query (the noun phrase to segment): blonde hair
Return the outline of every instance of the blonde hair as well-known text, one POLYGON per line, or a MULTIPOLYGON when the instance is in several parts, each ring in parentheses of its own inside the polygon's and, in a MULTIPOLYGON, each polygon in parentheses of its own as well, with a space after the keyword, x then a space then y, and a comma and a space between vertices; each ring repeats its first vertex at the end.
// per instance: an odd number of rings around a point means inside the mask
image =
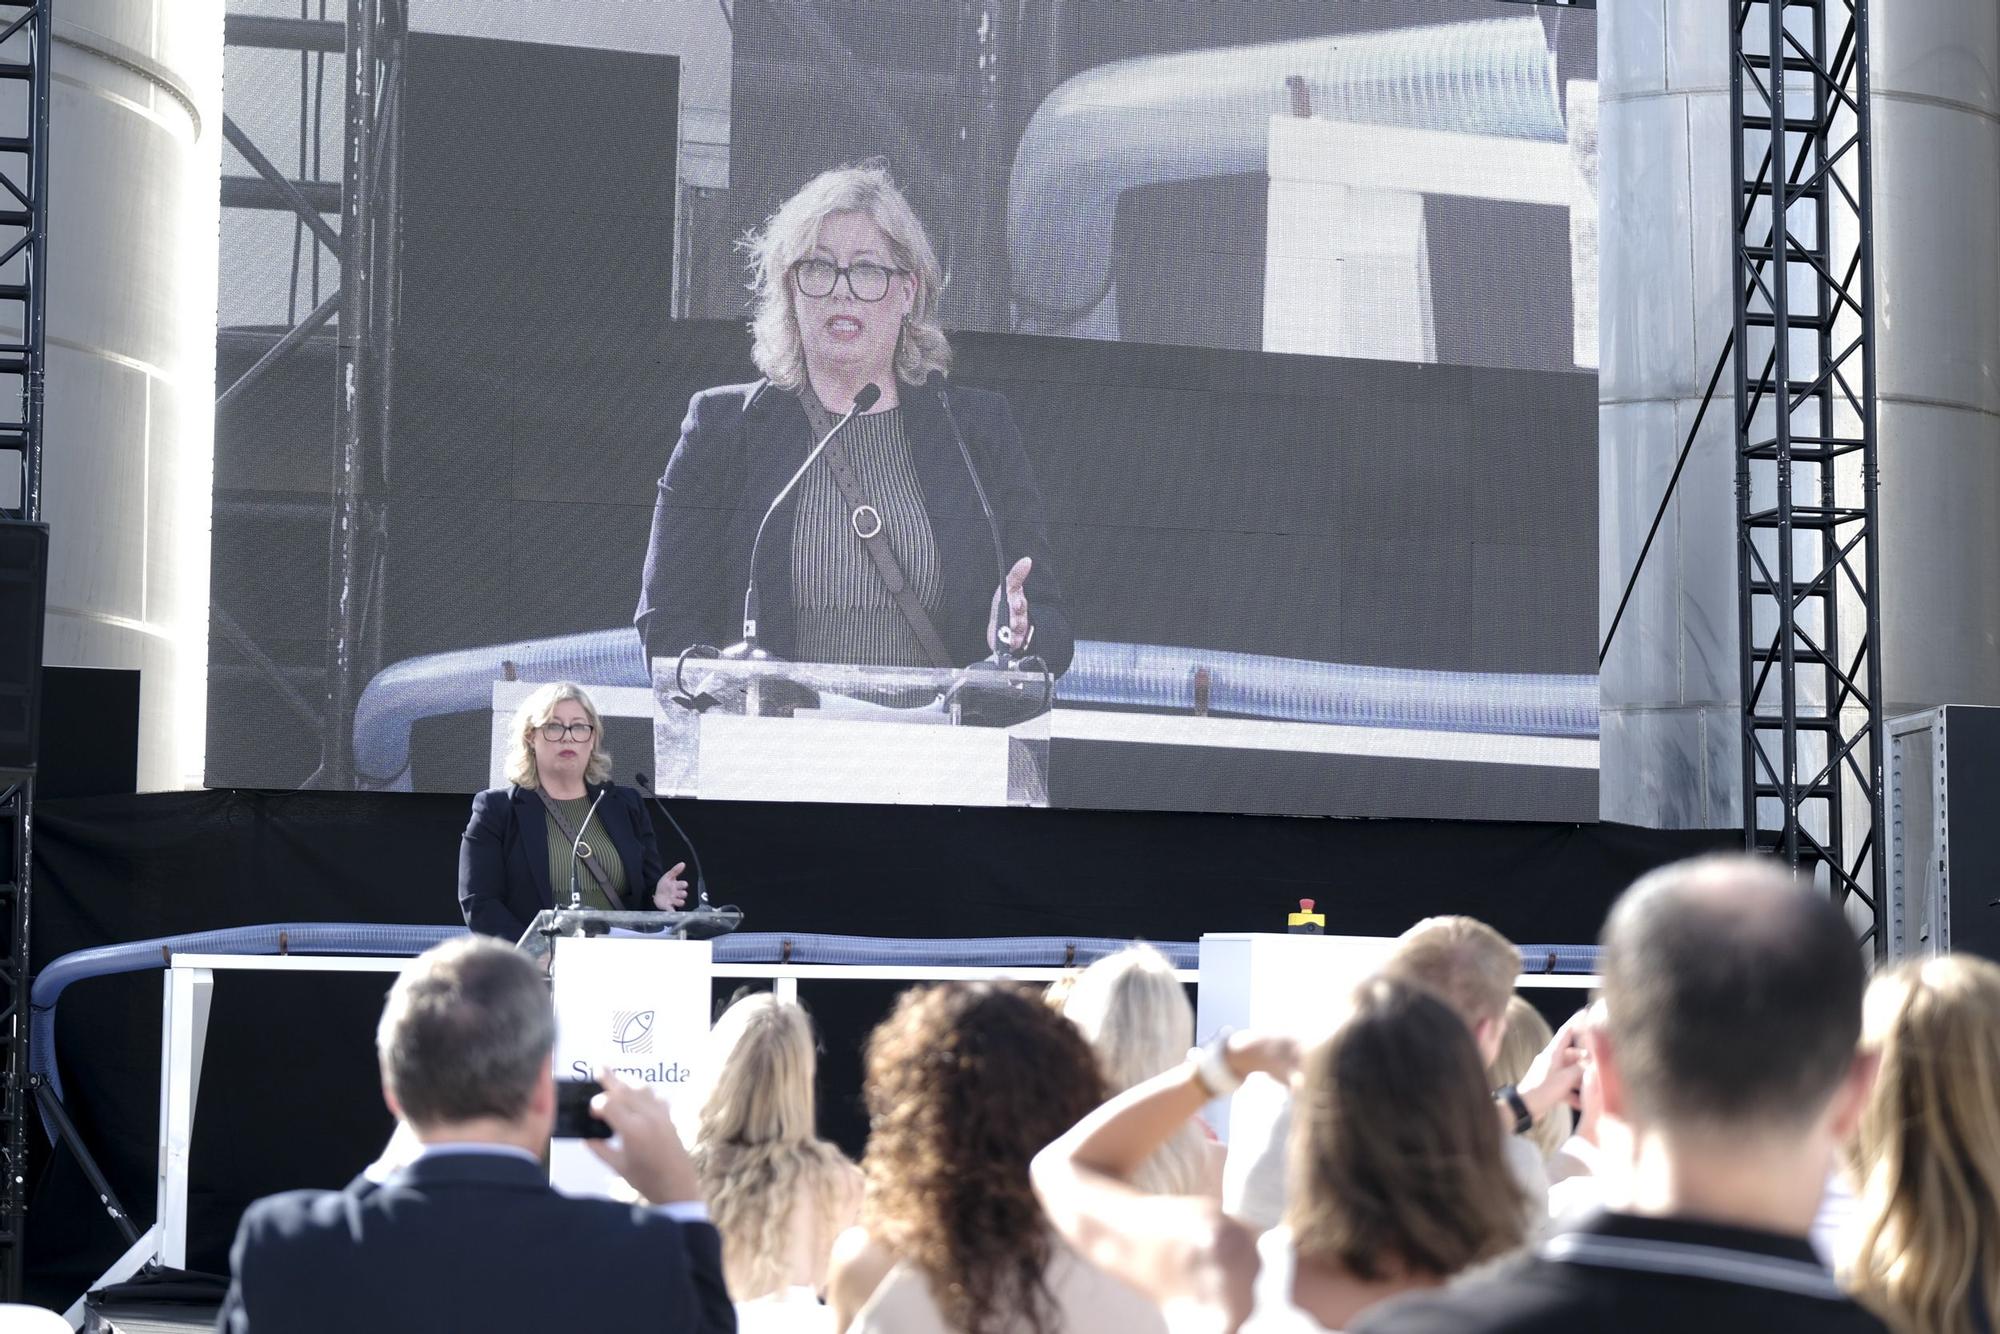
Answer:
MULTIPOLYGON (((1496 1086, 1517 1084, 1538 1056, 1554 1038, 1553 1030, 1531 1003, 1517 995, 1510 997, 1504 1012, 1504 1024, 1500 1049, 1488 1072, 1489 1082, 1496 1086)), ((1537 1146, 1545 1158, 1555 1153, 1567 1139, 1570 1126, 1566 1108, 1558 1107, 1537 1118, 1528 1136, 1537 1146)))
POLYGON ((552 719, 556 706, 565 701, 574 701, 580 705, 594 730, 592 754, 584 773, 585 783, 598 784, 608 781, 612 771, 612 758, 603 745, 604 731, 600 716, 594 704, 581 687, 571 682, 559 682, 542 686, 522 701, 515 711, 504 773, 508 781, 528 789, 537 789, 539 780, 532 739, 534 732, 552 719))
POLYGON ((1520 971, 1520 956, 1516 947, 1491 926, 1468 916, 1435 916, 1419 921, 1400 936, 1383 971, 1407 978, 1434 991, 1458 1014, 1469 1030, 1504 1015, 1520 971))
POLYGON ((1333 1035, 1307 1055, 1296 1092, 1289 1165, 1290 1199, 1285 1216, 1298 1256, 1366 1281, 1419 1276, 1446 1278, 1522 1243, 1526 1202, 1504 1160, 1501 1126, 1494 1114, 1477 1049, 1464 1022, 1432 989, 1411 980, 1384 975, 1365 982, 1353 993, 1351 1009, 1333 1035))
POLYGON ((761 992, 738 1000, 726 1010, 710 1033, 710 1068, 717 1072, 699 1116, 692 1157, 715 1223, 723 1238, 726 1282, 733 1299, 748 1300, 779 1291, 804 1279, 790 1270, 795 1219, 802 1207, 812 1209, 815 1275, 821 1273, 833 1240, 859 1206, 860 1172, 836 1147, 816 1137, 814 1092, 815 1050, 810 1020, 801 1006, 761 992))
POLYGON ((1877 978, 1866 995, 1862 1044, 1880 1056, 1880 1070, 1848 1153, 1867 1221, 1846 1278, 1852 1290, 1900 1334, 1970 1334, 1974 1306, 2000 1312, 2000 965, 1966 955, 1903 964, 1877 978))
POLYGON ((949 371, 952 351, 938 318, 944 280, 942 269, 922 224, 881 159, 872 160, 823 172, 805 184, 740 244, 748 254, 753 298, 752 358, 759 371, 780 389, 797 390, 807 383, 804 350, 793 301, 791 270, 817 246, 821 224, 834 213, 856 213, 868 218, 888 239, 894 265, 914 278, 916 293, 897 342, 894 371, 904 382, 921 385, 932 372, 949 371))
MULTIPOLYGON (((1107 1086, 1107 1096, 1115 1095, 1182 1063, 1193 1044, 1195 1017, 1184 988, 1168 960, 1152 946, 1137 945, 1093 962, 1076 979, 1061 1002, 1060 1011, 1080 1029, 1095 1052, 1107 1086)), ((1208 1190, 1208 1148, 1199 1125, 1190 1119, 1133 1174, 1133 1185, 1149 1194, 1200 1194, 1208 1190)))

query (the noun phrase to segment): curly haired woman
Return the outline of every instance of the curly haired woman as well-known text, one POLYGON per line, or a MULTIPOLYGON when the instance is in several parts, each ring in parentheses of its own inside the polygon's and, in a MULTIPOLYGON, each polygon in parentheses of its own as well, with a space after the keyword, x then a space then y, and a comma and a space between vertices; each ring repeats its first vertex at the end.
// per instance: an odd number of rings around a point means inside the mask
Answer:
POLYGON ((1104 1092, 1096 1058, 1076 1028, 1028 992, 1002 984, 939 984, 907 992, 869 1040, 865 1061, 865 1102, 871 1118, 861 1227, 844 1235, 836 1246, 829 1286, 838 1329, 873 1334, 1078 1334, 1101 1330, 1138 1334, 1164 1328, 1157 1309, 1131 1289, 1087 1264, 1055 1237, 1029 1183, 1033 1155, 1097 1104, 1104 1092))

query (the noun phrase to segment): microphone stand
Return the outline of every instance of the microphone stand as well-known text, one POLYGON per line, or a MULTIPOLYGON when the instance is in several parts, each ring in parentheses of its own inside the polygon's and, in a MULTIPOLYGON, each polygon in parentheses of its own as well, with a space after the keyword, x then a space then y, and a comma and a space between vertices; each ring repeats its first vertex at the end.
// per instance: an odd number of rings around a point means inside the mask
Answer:
POLYGON ((697 892, 696 911, 708 911, 711 906, 697 849, 693 841, 672 814, 664 798, 654 790, 647 774, 641 772, 634 775, 638 786, 655 805, 679 837, 689 853, 689 861, 694 872, 694 883, 697 892))
MULTIPOLYGON (((936 389, 941 409, 970 478, 991 539, 996 565, 996 591, 1004 588, 1008 567, 1001 531, 968 444, 951 409, 943 375, 935 372, 929 384, 936 389)), ((989 609, 988 635, 993 648, 989 657, 971 665, 972 670, 1012 670, 1017 663, 1013 653, 1011 624, 1000 624, 1002 597, 989 609)))
POLYGON ((743 608, 743 639, 721 653, 722 658, 732 660, 771 661, 773 657, 759 646, 757 633, 758 607, 757 571, 762 540, 776 511, 792 493, 835 436, 855 417, 874 405, 882 395, 879 386, 872 382, 864 385, 856 395, 852 406, 815 445, 804 461, 773 498, 763 516, 753 538, 743 608))
MULTIPOLYGON (((979 673, 1006 673, 1040 664, 1044 681, 1043 698, 1037 711, 1044 711, 1052 705, 1053 681, 1043 660, 1033 655, 1016 658, 1013 652, 1011 624, 1000 623, 1008 565, 1001 531, 970 449, 951 408, 943 374, 935 372, 927 384, 935 389, 948 427, 967 470, 990 535, 996 566, 996 599, 989 611, 988 630, 993 650, 989 656, 967 666, 968 675, 953 686, 947 700, 960 712, 976 717, 997 712, 974 703, 978 696, 968 688, 979 673)), ((1018 705, 999 706, 995 721, 1013 718, 1018 714, 1018 705)))

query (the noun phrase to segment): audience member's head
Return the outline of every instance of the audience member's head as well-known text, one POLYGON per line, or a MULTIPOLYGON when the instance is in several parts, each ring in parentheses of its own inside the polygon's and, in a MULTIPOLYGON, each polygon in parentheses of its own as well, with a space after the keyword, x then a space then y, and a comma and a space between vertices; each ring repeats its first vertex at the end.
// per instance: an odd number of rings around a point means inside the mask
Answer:
POLYGON ((1006 985, 945 983, 908 991, 866 1044, 864 1093, 872 1128, 863 1167, 868 1181, 862 1223, 875 1242, 925 1275, 937 1306, 951 1327, 967 1334, 985 1334, 1024 1323, 1038 1334, 1053 1334, 1054 1314, 1042 1279, 1053 1245, 1050 1227, 1030 1186, 1028 1165, 1035 1154, 1103 1100, 1104 1088, 1094 1055, 1076 1027, 1030 992, 1006 985))
POLYGON ((1607 1018, 1587 1034, 1602 1083, 1605 1113, 1635 1130, 1705 1147, 1836 1145, 1850 1129, 1867 1082, 1857 1058, 1864 971, 1854 931, 1828 899, 1769 859, 1736 855, 1707 857, 1670 866, 1643 877, 1615 905, 1604 928, 1600 961, 1607 1018))
POLYGON ((378 1060, 386 1101, 422 1140, 483 1130, 489 1138, 545 1152, 555 1117, 551 1058, 556 1028, 547 980, 520 950, 488 937, 452 939, 425 952, 404 971, 390 991, 377 1030, 378 1060))
POLYGON ((1499 1050, 1504 1027, 1504 1015, 1520 970, 1520 953, 1502 934, 1484 923, 1467 916, 1438 916, 1421 920, 1403 933, 1381 971, 1414 981, 1438 994, 1472 1032, 1483 1065, 1491 1065, 1499 1050))
POLYGON ((1364 1280, 1440 1280, 1521 1243, 1524 1199, 1503 1159, 1501 1128, 1492 1108, 1485 1067, 1461 1017, 1430 988, 1385 974, 1360 985, 1350 1011, 1333 1035, 1308 1055, 1294 1091, 1290 1201, 1286 1216, 1300 1260, 1336 1268, 1364 1280))
POLYGON ((1879 1073, 1849 1153, 1867 1219, 1848 1271, 1851 1287, 1895 1328, 1913 1334, 1952 1334, 1989 1327, 1992 1313, 2000 1310, 2000 965, 1965 955, 1908 963, 1878 977, 1866 995, 1863 1046, 1879 1056, 1879 1073))
MULTIPOLYGON (((1061 1012, 1079 1027, 1095 1052, 1110 1095, 1119 1093, 1183 1062, 1193 1043, 1195 1016, 1183 985, 1169 961, 1153 947, 1138 945, 1098 960, 1080 974, 1064 999, 1061 1012)), ((1140 1189, 1157 1194, 1196 1194, 1208 1189, 1209 1155, 1200 1127, 1191 1121, 1147 1161, 1132 1179, 1140 1189)))
POLYGON ((709 1068, 716 1073, 700 1112, 693 1157, 713 1219, 723 1236, 726 1274, 732 1296, 740 1302, 824 1278, 825 1254, 851 1206, 853 1168, 836 1147, 816 1137, 814 1083, 817 1053, 810 1020, 800 1005, 760 992, 735 1001, 717 1021, 709 1037, 709 1068), (794 1273, 797 1232, 803 1232, 818 1250, 809 1273, 794 1273))
MULTIPOLYGON (((1520 996, 1511 996, 1503 1014, 1504 1026, 1499 1052, 1488 1070, 1488 1081, 1495 1087, 1519 1083, 1535 1060, 1554 1038, 1553 1030, 1532 1004, 1520 996)), ((1545 1157, 1560 1148, 1570 1132, 1570 1119, 1567 1107, 1559 1107, 1535 1120, 1530 1136, 1545 1157)))

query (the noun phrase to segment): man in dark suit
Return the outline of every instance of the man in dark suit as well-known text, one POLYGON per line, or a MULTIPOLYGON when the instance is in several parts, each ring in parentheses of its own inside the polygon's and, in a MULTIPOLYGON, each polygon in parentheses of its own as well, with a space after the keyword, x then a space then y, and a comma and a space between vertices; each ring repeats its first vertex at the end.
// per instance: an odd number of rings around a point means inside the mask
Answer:
POLYGON ((1857 1053, 1864 979, 1859 947, 1843 913, 1772 861, 1734 856, 1703 859, 1659 870, 1633 886, 1614 907, 1604 931, 1600 957, 1606 1019, 1584 1035, 1603 1098, 1598 1130, 1603 1195, 1612 1208, 1568 1221, 1531 1254, 1447 1290, 1388 1301, 1352 1323, 1354 1334, 1575 1334, 1579 1331, 1814 1331, 1818 1334, 1881 1334, 1884 1325, 1845 1297, 1806 1240, 1839 1149, 1859 1120, 1873 1075, 1873 1058, 1857 1053))
POLYGON ((232 1281, 217 1324, 223 1334, 477 1330, 487 1332, 610 1328, 733 1333, 736 1319, 723 1279, 720 1242, 665 1104, 607 1071, 593 1110, 619 1135, 619 1147, 591 1140, 592 1148, 650 1203, 632 1205, 562 1196, 549 1186, 544 1165, 554 1124, 553 1014, 545 980, 519 950, 488 938, 473 937, 440 945, 419 958, 392 989, 376 1034, 385 1101, 422 1147, 415 1159, 377 1184, 361 1179, 342 1191, 295 1191, 257 1201, 245 1214, 231 1253, 232 1281))

